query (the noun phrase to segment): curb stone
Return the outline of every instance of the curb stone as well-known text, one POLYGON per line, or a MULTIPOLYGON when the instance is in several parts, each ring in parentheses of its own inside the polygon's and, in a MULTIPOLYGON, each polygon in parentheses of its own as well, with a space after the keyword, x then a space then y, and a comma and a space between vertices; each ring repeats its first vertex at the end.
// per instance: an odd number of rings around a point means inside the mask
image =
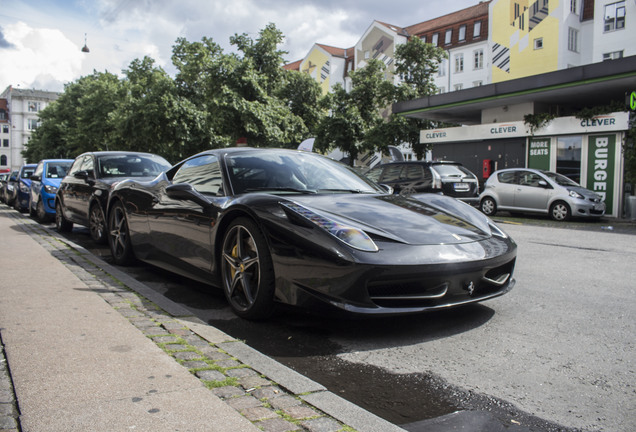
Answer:
MULTIPOLYGON (((320 385, 200 320, 189 311, 100 259, 85 249, 29 218, 6 208, 0 212, 11 217, 29 235, 139 330, 194 375, 219 398, 235 409, 256 426, 267 432, 305 431, 310 432, 351 432, 360 431, 397 432, 403 429, 339 397, 320 385)), ((19 402, 15 397, 9 369, 4 353, 0 331, 0 432, 19 432, 19 402)))

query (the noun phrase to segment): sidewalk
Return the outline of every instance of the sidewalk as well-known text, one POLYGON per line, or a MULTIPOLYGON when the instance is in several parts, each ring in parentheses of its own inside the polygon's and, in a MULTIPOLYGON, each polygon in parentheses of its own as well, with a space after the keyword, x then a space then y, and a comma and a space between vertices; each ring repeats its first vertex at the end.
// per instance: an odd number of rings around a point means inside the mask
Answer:
POLYGON ((0 204, 0 232, 3 238, 0 253, 0 338, 3 353, 0 357, 0 431, 259 431, 399 431, 403 430, 329 392, 325 388, 199 320, 188 311, 31 219, 0 204))

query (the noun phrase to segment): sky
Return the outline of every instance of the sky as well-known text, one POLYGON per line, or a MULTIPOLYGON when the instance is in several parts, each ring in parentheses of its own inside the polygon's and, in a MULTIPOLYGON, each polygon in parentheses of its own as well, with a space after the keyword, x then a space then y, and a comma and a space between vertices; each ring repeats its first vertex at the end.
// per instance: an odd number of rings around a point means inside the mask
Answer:
POLYGON ((172 76, 175 72, 171 62, 172 47, 180 36, 194 43, 204 37, 211 38, 227 52, 235 51, 229 42, 231 35, 245 33, 255 40, 260 30, 272 22, 283 34, 286 41, 278 48, 288 52, 284 58, 289 62, 304 58, 315 42, 347 49, 355 45, 374 20, 404 27, 435 18, 478 4, 480 0, 364 0, 71 0, 0 0, 0 92, 10 85, 14 87, 62 92, 65 84, 96 71, 120 74, 134 60, 149 56, 172 76), (84 44, 90 49, 89 53, 81 52, 84 44))

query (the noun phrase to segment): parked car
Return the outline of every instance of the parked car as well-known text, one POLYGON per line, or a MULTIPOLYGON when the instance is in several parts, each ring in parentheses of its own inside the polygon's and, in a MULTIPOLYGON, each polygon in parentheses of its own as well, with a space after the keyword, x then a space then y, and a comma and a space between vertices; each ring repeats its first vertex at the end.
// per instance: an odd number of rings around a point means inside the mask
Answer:
POLYGON ((3 183, 2 196, 3 200, 8 206, 12 206, 15 200, 17 183, 18 181, 18 172, 19 171, 15 170, 10 173, 9 177, 3 183))
POLYGON ((0 173, 0 202, 5 202, 5 185, 6 185, 11 174, 11 172, 7 172, 3 173, 0 173))
POLYGON ((512 212, 548 214, 553 220, 564 221, 573 216, 599 218, 605 214, 605 205, 601 195, 584 188, 577 183, 565 176, 557 173, 534 169, 518 168, 495 171, 485 183, 484 190, 480 196, 480 208, 483 213, 491 217, 499 210, 506 210, 512 212))
POLYGON ((437 194, 403 196, 387 193, 385 189, 341 163, 315 153, 277 149, 228 148, 208 151, 192 156, 149 182, 132 179, 117 184, 111 193, 108 209, 109 243, 114 263, 128 265, 136 258, 179 274, 222 288, 231 307, 237 315, 250 319, 264 318, 271 314, 277 302, 315 309, 328 308, 354 314, 385 315, 422 312, 482 301, 508 292, 514 285, 513 272, 516 256, 516 244, 481 212, 452 198, 437 194))
POLYGON ((13 203, 15 209, 21 212, 28 210, 31 181, 31 177, 37 165, 35 164, 24 164, 20 169, 18 175, 15 195, 15 199, 13 203))
POLYGON ((111 188, 117 183, 127 178, 133 177, 142 180, 149 180, 155 177, 161 172, 170 168, 170 164, 162 157, 150 153, 130 152, 105 151, 84 153, 75 159, 69 171, 60 184, 55 201, 55 218, 57 231, 62 232, 70 231, 74 224, 88 227, 92 238, 99 243, 105 243, 107 236, 105 217, 106 208, 111 188))
POLYGON ((475 205, 479 203, 479 184, 477 176, 464 167, 460 163, 447 161, 412 161, 410 162, 394 162, 376 166, 366 172, 366 176, 378 183, 387 185, 393 188, 394 192, 405 195, 427 192, 441 193, 475 205))
POLYGON ((43 222, 53 217, 55 213, 55 197, 61 182, 73 163, 73 159, 46 159, 39 162, 31 178, 31 184, 29 202, 29 211, 30 215, 43 222))

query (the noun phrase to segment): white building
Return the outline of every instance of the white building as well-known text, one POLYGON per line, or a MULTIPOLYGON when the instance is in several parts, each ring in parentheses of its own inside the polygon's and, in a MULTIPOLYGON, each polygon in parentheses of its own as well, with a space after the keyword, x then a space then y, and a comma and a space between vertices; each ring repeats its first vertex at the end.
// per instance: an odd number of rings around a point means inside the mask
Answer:
MULTIPOLYGON (((31 89, 19 89, 9 86, 0 95, 0 99, 6 100, 6 115, 9 122, 2 123, 0 131, 2 142, 0 150, 0 163, 6 160, 6 164, 0 167, 16 170, 24 163, 22 152, 28 144, 31 134, 40 124, 39 113, 50 103, 58 98, 58 93, 31 89)), ((33 163, 39 161, 27 161, 33 163)))

